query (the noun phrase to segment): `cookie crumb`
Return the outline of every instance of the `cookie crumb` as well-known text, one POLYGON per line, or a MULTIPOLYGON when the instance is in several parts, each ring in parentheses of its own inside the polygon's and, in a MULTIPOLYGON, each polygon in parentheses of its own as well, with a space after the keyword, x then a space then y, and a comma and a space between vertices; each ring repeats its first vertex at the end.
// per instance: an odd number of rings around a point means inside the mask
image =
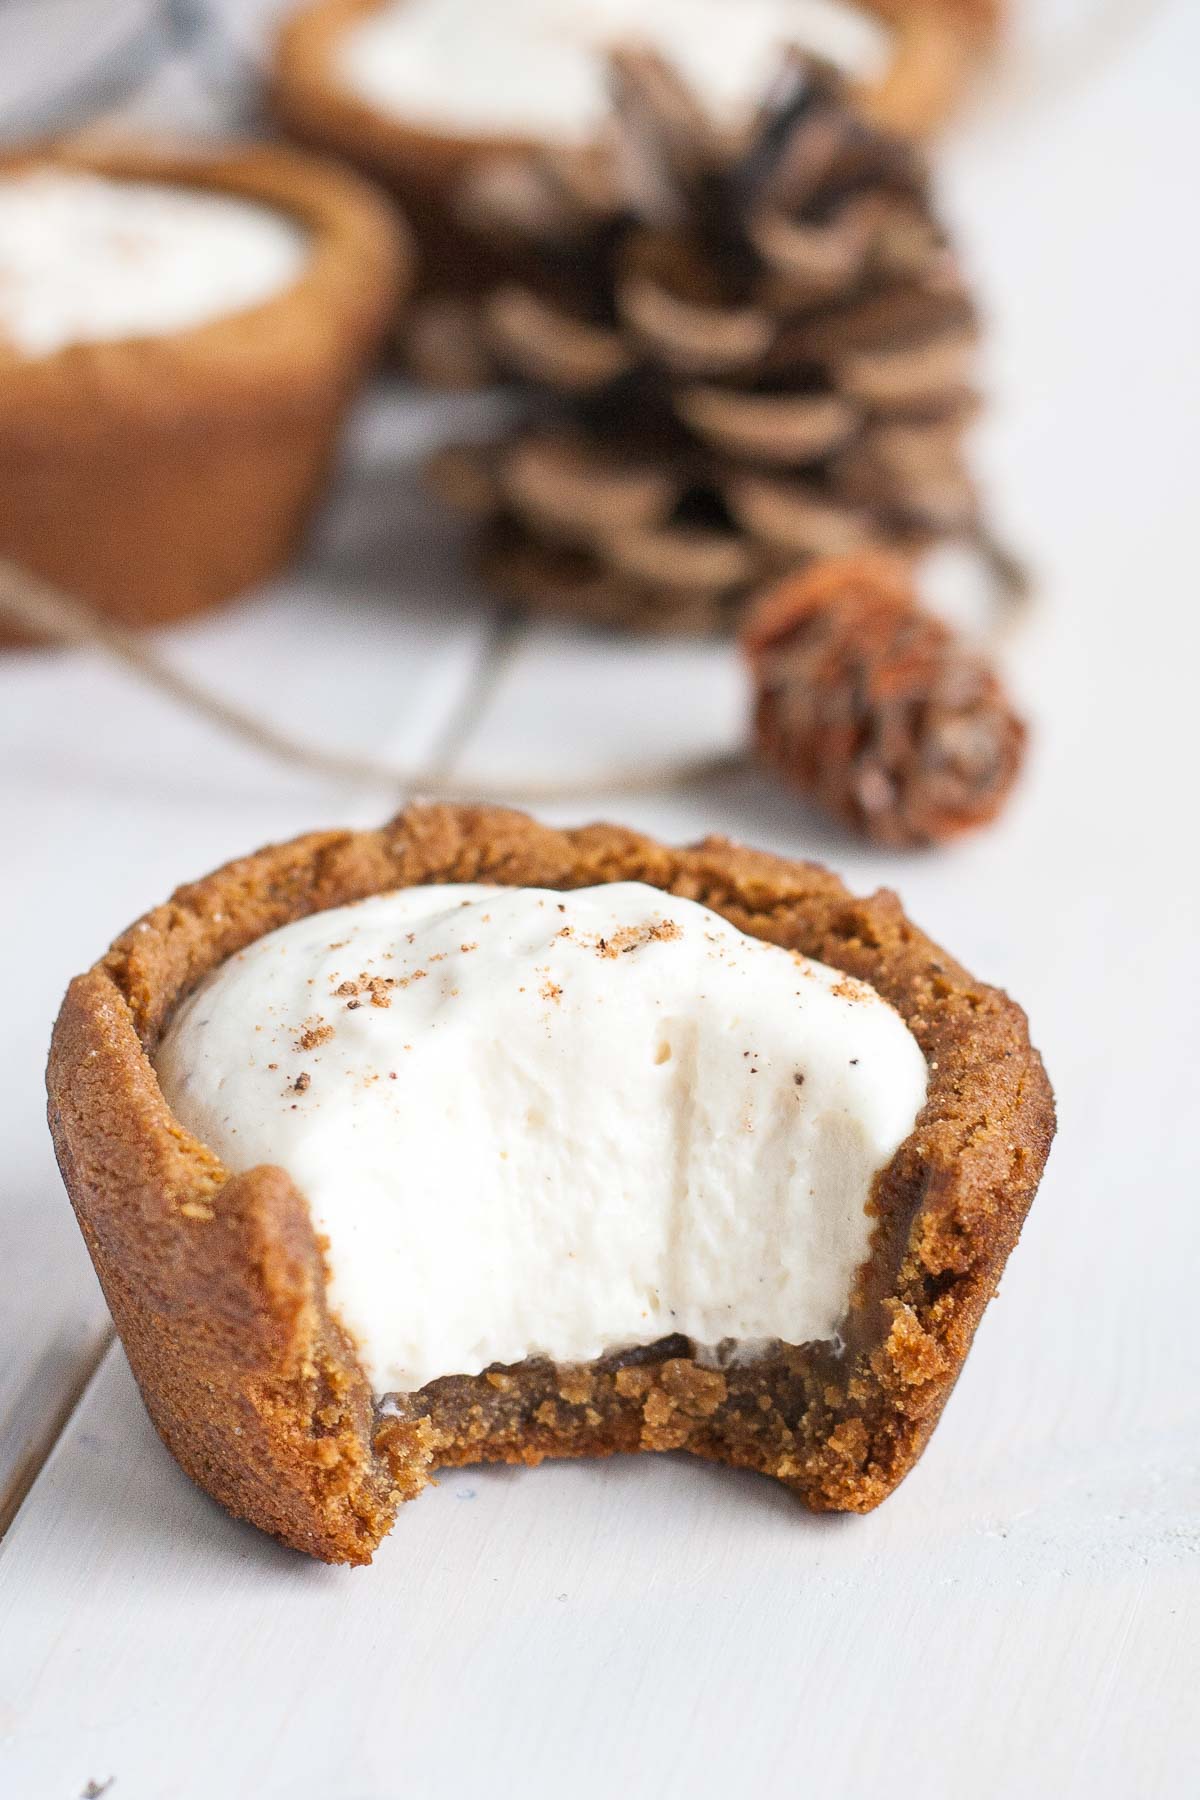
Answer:
POLYGON ((334 1027, 328 1024, 318 1016, 312 1020, 306 1021, 293 1045, 297 1052, 310 1051, 327 1042, 335 1035, 334 1027))

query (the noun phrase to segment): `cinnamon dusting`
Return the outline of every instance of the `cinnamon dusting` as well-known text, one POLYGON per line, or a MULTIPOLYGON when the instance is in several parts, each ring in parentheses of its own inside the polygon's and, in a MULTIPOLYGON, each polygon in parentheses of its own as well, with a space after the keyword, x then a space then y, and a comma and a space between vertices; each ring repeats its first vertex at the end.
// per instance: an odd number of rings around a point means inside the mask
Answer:
POLYGON ((677 922, 670 920, 659 920, 621 928, 608 937, 598 935, 588 942, 602 958, 611 959, 630 953, 648 943, 673 941, 682 937, 682 929, 677 922))

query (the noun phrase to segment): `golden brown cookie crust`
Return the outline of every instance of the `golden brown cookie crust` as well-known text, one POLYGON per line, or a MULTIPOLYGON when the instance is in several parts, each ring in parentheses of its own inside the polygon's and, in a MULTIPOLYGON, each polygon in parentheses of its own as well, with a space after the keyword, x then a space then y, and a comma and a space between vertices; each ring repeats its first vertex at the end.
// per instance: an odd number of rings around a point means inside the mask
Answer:
POLYGON ((298 152, 260 147, 202 156, 142 144, 37 145, 0 157, 0 175, 47 164, 234 195, 265 204, 297 220, 311 236, 311 259, 299 279, 283 293, 257 306, 188 330, 133 340, 70 345, 48 357, 26 358, 0 340, 0 465, 6 472, 0 519, 0 554, 94 603, 125 624, 170 620, 215 603, 272 575, 291 556, 322 486, 345 410, 380 343, 410 273, 411 253, 393 208, 349 173, 298 152))
POLYGON ((714 839, 679 850, 611 825, 561 832, 500 808, 413 807, 378 832, 328 831, 262 850, 186 887, 123 934, 92 971, 72 982, 55 1028, 48 1072, 49 1120, 65 1181, 149 1413, 182 1466, 226 1507, 291 1545, 329 1561, 367 1562, 402 1500, 418 1493, 437 1466, 676 1448, 778 1477, 814 1509, 866 1511, 880 1503, 916 1461, 943 1407, 1039 1182, 1054 1130, 1053 1096, 1021 1010, 997 990, 983 986, 909 923, 889 891, 858 900, 830 873, 714 839), (304 1200, 282 1169, 256 1168, 235 1177, 170 1114, 149 1059, 174 1008, 205 974, 249 942, 299 917, 395 888, 434 882, 493 882, 566 888, 635 879, 712 906, 740 929, 815 957, 873 984, 904 1016, 929 1062, 928 1099, 912 1133, 875 1183, 875 1243, 842 1331, 844 1344, 782 1348, 720 1370, 698 1364, 683 1337, 577 1368, 539 1361, 441 1380, 377 1409, 350 1340, 327 1306, 321 1253, 304 1200))

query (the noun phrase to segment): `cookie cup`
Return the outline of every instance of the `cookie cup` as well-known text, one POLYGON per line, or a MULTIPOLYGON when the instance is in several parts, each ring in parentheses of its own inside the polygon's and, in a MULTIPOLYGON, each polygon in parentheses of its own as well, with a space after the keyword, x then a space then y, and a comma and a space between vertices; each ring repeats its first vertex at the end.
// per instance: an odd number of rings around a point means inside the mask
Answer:
POLYGON ((1054 1132, 1053 1097, 1020 1008, 970 975, 908 922, 892 893, 857 899, 830 873, 714 840, 677 850, 611 825, 561 832, 497 808, 415 807, 378 832, 324 832, 260 851, 189 886, 128 930, 91 971, 72 982, 55 1028, 48 1072, 49 1120, 66 1185, 139 1386, 158 1431, 186 1471, 229 1510, 298 1549, 331 1562, 366 1563, 404 1500, 417 1494, 439 1466, 676 1449, 776 1477, 813 1510, 869 1511, 889 1494, 919 1457, 953 1385, 1036 1189, 1054 1132), (773 1347, 716 1369, 683 1336, 570 1367, 541 1359, 433 1381, 414 1395, 374 1396, 350 1336, 329 1307, 324 1256, 304 1199, 282 1168, 258 1167, 234 1176, 170 1114, 150 1060, 173 1010, 208 972, 261 935, 308 914, 409 885, 486 882, 568 889, 627 879, 705 903, 745 932, 817 958, 872 984, 904 1017, 929 1063, 928 1098, 911 1134, 874 1183, 872 1243, 835 1342, 773 1347))
MULTIPOLYGON (((276 118, 300 141, 343 157, 393 190, 416 225, 426 250, 430 277, 435 286, 475 285, 481 278, 478 242, 457 232, 453 217, 453 192, 465 169, 481 157, 537 148, 538 138, 451 132, 382 110, 356 95, 336 72, 337 47, 344 33, 387 0, 316 0, 288 17, 279 32, 270 76, 269 99, 276 118)), ((923 136, 937 129, 955 109, 998 34, 1001 15, 999 0, 859 0, 859 11, 880 17, 891 32, 891 57, 883 77, 861 90, 869 114, 894 129, 923 136)))
POLYGON ((0 340, 0 555, 91 601, 107 615, 129 626, 171 621, 220 602, 272 575, 293 555, 326 479, 345 413, 380 343, 412 268, 406 234, 393 209, 353 175, 297 152, 256 147, 206 156, 126 144, 104 147, 42 146, 0 159, 0 175, 49 166, 225 194, 272 208, 299 223, 310 239, 310 257, 297 282, 266 302, 190 329, 134 339, 71 344, 50 355, 28 357, 0 340))

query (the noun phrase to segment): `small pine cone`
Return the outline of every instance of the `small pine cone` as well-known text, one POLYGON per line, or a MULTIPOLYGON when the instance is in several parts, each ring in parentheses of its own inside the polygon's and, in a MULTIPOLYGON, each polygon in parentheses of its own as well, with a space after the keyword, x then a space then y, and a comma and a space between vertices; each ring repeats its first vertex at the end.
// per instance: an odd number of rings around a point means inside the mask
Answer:
POLYGON ((904 565, 878 554, 825 561, 769 590, 751 611, 741 638, 757 689, 754 727, 759 753, 794 786, 873 841, 892 847, 926 846, 988 821, 1000 810, 1020 768, 1026 735, 993 668, 946 624, 920 608, 904 565))

